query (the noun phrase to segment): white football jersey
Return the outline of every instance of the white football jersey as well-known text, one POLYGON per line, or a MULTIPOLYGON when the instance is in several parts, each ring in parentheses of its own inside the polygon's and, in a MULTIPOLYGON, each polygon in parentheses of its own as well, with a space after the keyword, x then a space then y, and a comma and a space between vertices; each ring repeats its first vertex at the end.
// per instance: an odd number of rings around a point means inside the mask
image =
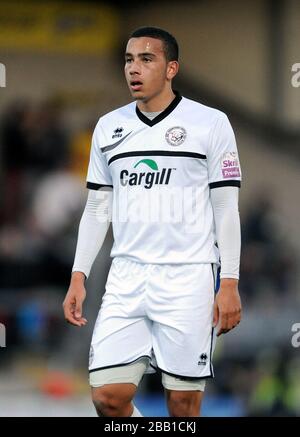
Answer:
POLYGON ((87 188, 97 190, 104 186, 113 186, 113 197, 112 220, 114 241, 111 256, 123 256, 142 263, 176 264, 187 263, 215 263, 219 260, 210 195, 210 190, 223 186, 240 186, 241 174, 236 143, 233 131, 227 116, 220 111, 183 97, 176 93, 176 97, 164 111, 151 120, 142 113, 134 102, 113 111, 100 118, 93 135, 89 167, 87 177, 87 188))

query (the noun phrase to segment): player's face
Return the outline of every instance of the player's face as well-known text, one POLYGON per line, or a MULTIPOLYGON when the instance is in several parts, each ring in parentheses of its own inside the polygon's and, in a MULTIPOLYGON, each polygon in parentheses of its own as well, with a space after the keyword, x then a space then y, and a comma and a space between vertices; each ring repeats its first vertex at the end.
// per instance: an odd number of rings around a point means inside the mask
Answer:
POLYGON ((134 98, 146 102, 163 92, 170 83, 177 71, 177 61, 167 62, 163 47, 163 42, 158 39, 147 37, 140 37, 138 38, 131 38, 128 42, 125 55, 125 75, 131 93, 134 98))

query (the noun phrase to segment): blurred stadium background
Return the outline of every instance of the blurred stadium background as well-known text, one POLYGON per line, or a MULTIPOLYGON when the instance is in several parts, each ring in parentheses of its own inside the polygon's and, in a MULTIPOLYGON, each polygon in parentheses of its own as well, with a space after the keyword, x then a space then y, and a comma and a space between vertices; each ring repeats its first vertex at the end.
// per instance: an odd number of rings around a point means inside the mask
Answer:
MULTIPOLYGON (((91 134, 99 115, 130 101, 123 73, 123 51, 129 32, 143 24, 165 27, 177 37, 181 48, 181 70, 176 85, 182 94, 223 110, 228 114, 236 132, 243 172, 240 206, 243 237, 240 290, 244 309, 244 319, 237 329, 219 340, 215 354, 215 379, 209 382, 203 408, 203 416, 296 416, 300 414, 300 349, 292 346, 292 325, 300 321, 299 272, 300 233, 298 229, 300 220, 299 193, 300 89, 291 86, 292 65, 300 61, 300 3, 296 0, 199 0, 126 2, 28 1, 0 1, 0 62, 6 66, 6 87, 0 87, 0 320, 6 328, 6 347, 0 347, 0 416, 95 416, 89 395, 87 375, 88 350, 92 327, 99 307, 110 262, 111 232, 97 260, 87 284, 88 292, 85 310, 89 325, 79 330, 64 323, 61 305, 68 287, 76 242, 78 224, 87 194, 84 181, 88 162, 91 134)), ((138 406, 146 416, 167 416, 159 375, 149 375, 143 379, 137 400, 138 406)))

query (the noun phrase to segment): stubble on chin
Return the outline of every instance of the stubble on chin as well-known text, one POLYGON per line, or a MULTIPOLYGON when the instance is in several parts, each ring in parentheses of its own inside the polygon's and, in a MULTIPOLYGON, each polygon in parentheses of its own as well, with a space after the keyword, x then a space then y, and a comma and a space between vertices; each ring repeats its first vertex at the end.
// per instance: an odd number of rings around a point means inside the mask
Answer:
POLYGON ((147 97, 144 95, 143 95, 132 93, 132 97, 137 101, 146 102, 148 101, 147 97))

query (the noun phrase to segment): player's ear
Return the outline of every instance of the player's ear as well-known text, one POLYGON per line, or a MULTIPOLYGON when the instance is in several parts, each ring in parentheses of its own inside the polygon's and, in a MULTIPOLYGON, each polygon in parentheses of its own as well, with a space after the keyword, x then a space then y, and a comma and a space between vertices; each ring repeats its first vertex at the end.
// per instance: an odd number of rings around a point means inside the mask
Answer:
POLYGON ((179 63, 176 61, 169 61, 167 65, 167 78, 168 80, 172 80, 176 75, 178 73, 179 67, 179 63))

